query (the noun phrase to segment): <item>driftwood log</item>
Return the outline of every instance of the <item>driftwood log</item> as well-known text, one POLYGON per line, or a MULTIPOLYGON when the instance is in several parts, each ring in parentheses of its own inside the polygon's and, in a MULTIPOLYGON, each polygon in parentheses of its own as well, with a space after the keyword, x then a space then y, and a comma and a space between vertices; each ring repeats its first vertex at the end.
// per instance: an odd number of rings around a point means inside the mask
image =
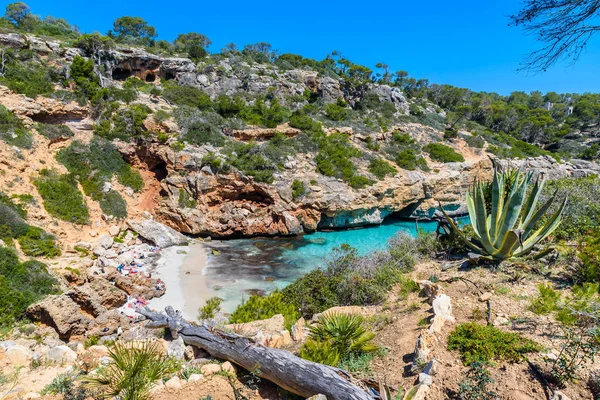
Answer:
POLYGON ((179 311, 175 312, 172 307, 165 308, 166 314, 153 312, 147 307, 136 311, 152 321, 146 327, 151 328, 168 328, 175 339, 181 336, 185 344, 195 346, 206 350, 211 356, 232 362, 264 379, 268 380, 285 389, 300 396, 309 397, 319 394, 324 394, 328 400, 372 400, 377 398, 369 392, 369 388, 363 388, 352 382, 352 377, 340 369, 302 359, 285 350, 269 348, 242 336, 209 329, 206 325, 198 326, 192 325, 183 319, 179 311))

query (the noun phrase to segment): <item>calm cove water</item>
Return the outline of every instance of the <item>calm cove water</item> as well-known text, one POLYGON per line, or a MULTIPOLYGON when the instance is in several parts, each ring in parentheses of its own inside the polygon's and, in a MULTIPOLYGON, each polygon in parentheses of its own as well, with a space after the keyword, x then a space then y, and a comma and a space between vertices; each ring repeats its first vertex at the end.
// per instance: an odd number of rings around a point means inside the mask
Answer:
MULTIPOLYGON (((412 235, 417 235, 417 225, 415 221, 397 220, 375 226, 358 229, 322 232, 318 232, 294 238, 261 238, 214 241, 209 243, 210 248, 217 249, 220 253, 216 255, 209 254, 207 265, 203 272, 209 292, 200 294, 203 301, 215 295, 223 299, 222 310, 228 312, 233 311, 243 298, 255 293, 268 292, 278 288, 282 288, 313 269, 324 266, 331 254, 333 248, 345 244, 355 247, 362 256, 374 250, 385 248, 387 241, 399 232, 405 232, 412 235)), ((434 232, 437 226, 436 222, 418 222, 418 229, 428 232, 434 232)))

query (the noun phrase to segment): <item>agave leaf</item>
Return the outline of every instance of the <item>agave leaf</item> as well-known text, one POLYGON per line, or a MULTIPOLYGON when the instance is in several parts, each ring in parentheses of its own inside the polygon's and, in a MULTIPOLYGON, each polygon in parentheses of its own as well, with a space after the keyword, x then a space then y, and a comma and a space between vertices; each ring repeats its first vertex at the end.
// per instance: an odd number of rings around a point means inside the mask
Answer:
POLYGON ((458 234, 465 244, 472 250, 480 254, 484 254, 484 250, 478 246, 472 243, 465 235, 457 226, 452 218, 448 216, 440 203, 438 203, 441 211, 454 232, 458 234))
POLYGON ((500 213, 499 211, 502 210, 504 201, 504 175, 500 174, 495 170, 494 175, 492 186, 492 203, 490 219, 491 220, 490 229, 490 237, 491 241, 495 243, 497 239, 497 235, 500 213))
POLYGON ((540 195, 541 195, 542 191, 545 181, 538 176, 535 183, 533 188, 525 204, 524 209, 526 213, 522 213, 521 218, 521 222, 518 227, 523 230, 523 227, 532 217, 535 213, 536 206, 540 195))
POLYGON ((513 228, 521 212, 528 181, 525 177, 521 182, 515 181, 514 189, 511 193, 508 200, 505 205, 503 212, 502 223, 498 232, 498 237, 503 239, 506 233, 513 228))
POLYGON ((479 239, 482 245, 486 252, 490 254, 494 253, 496 249, 490 240, 489 232, 487 228, 487 214, 485 205, 485 201, 482 189, 480 185, 474 188, 474 201, 475 209, 477 216, 477 231, 479 231, 479 239))
POLYGON ((467 208, 470 218, 471 225, 472 225, 476 235, 480 237, 480 234, 477 227, 477 213, 476 215, 474 200, 469 191, 467 191, 466 196, 466 204, 467 208))
POLYGON ((558 188, 554 193, 531 217, 524 225, 522 228, 524 231, 523 237, 527 239, 531 231, 546 212, 550 208, 556 197, 558 192, 558 188))
POLYGON ((509 230, 505 235, 498 249, 495 253, 491 254, 493 258, 500 259, 506 259, 511 257, 513 253, 514 248, 520 243, 520 233, 514 230, 509 230))
POLYGON ((519 255, 523 255, 528 253, 538 242, 544 239, 554 232, 554 231, 560 224, 562 219, 561 218, 562 213, 566 205, 567 199, 565 198, 562 204, 546 223, 546 224, 539 229, 535 232, 528 238, 527 238, 523 244, 522 250, 519 253, 519 255))

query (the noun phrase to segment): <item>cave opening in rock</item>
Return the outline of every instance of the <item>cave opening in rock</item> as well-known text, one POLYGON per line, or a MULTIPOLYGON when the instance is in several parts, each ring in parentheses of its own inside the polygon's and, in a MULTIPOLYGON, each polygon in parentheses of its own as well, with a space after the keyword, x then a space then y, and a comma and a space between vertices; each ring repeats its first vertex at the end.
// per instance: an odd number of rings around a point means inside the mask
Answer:
POLYGON ((145 80, 145 81, 150 83, 155 82, 156 78, 156 75, 151 73, 150 73, 146 75, 145 80))
POLYGON ((168 176, 168 172, 166 163, 164 162, 159 162, 150 169, 150 170, 154 175, 157 181, 162 181, 168 176))
POLYGON ((118 67, 113 70, 112 75, 112 79, 122 81, 120 80, 125 80, 131 76, 133 76, 133 74, 131 70, 120 68, 118 67))

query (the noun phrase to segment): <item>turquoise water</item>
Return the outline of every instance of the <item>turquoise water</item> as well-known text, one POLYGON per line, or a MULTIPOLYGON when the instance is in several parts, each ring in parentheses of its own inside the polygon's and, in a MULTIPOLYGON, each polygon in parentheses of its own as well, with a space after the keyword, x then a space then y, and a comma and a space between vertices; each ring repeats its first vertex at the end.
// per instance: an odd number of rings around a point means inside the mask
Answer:
POLYGON ((401 220, 395 220, 381 225, 349 230, 317 232, 294 238, 263 238, 241 239, 209 242, 209 246, 219 251, 218 255, 209 255, 207 266, 204 271, 209 292, 200 294, 203 300, 216 296, 223 298, 222 309, 227 312, 233 311, 243 298, 255 293, 266 293, 278 288, 282 288, 308 272, 325 265, 331 254, 333 248, 346 244, 356 248, 360 254, 364 255, 376 250, 385 248, 388 240, 400 232, 416 235, 417 229, 433 233, 438 225, 434 222, 420 222, 401 220))

